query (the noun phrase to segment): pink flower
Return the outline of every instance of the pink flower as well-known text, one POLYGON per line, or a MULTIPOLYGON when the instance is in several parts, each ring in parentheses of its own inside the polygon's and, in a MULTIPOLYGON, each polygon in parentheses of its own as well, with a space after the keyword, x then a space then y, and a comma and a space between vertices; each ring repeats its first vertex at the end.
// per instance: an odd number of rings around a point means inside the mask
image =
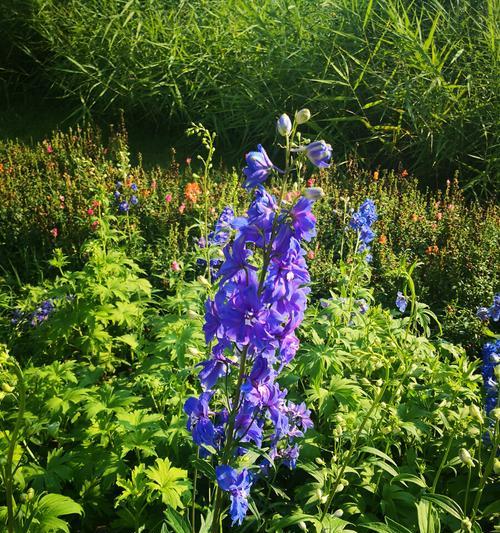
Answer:
POLYGON ((54 238, 57 238, 59 231, 58 233, 58 229, 59 228, 55 227, 51 229, 50 232, 54 238))
POLYGON ((60 209, 64 209, 65 207, 65 206, 62 202, 60 205, 60 209))
POLYGON ((192 159, 188 157, 187 159, 186 157, 186 164, 189 165, 191 164, 192 159))
POLYGON ((96 230, 98 228, 99 224, 99 220, 96 220, 92 222, 91 225, 92 230, 96 230))
POLYGON ((165 199, 166 203, 170 203, 172 200, 172 196, 169 192, 167 195, 166 193, 165 199))
POLYGON ((174 260, 171 264, 171 270, 175 272, 177 272, 181 270, 181 268, 178 262, 174 260))
POLYGON ((154 190, 157 188, 157 181, 155 180, 153 180, 151 184, 151 189, 154 190))
POLYGON ((313 250, 309 250, 307 253, 307 258, 311 260, 315 258, 315 252, 313 250))
POLYGON ((442 219, 443 215, 441 212, 437 212, 436 215, 436 220, 440 221, 442 219))
POLYGON ((86 211, 89 216, 95 215, 94 214, 94 210, 92 208, 88 208, 90 209, 86 209, 88 210, 86 211))
POLYGON ((95 208, 100 207, 101 203, 99 200, 93 200, 92 203, 92 207, 95 208))
POLYGON ((186 206, 183 202, 179 207, 179 213, 182 214, 185 210, 186 206))
POLYGON ((53 153, 54 150, 53 149, 52 145, 49 143, 48 142, 46 149, 47 153, 53 153))
POLYGON ((307 180, 307 185, 308 187, 312 187, 315 183, 316 180, 313 178, 311 178, 307 180))
POLYGON ((59 198, 60 202, 65 202, 65 197, 62 195, 60 195, 59 198))

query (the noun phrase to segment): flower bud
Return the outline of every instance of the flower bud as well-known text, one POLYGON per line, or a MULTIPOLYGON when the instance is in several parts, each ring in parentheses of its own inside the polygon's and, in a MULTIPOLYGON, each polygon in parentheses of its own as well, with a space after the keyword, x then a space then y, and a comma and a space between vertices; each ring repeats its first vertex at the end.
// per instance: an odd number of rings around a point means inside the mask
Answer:
POLYGON ((500 420, 500 408, 495 408, 490 411, 490 417, 494 419, 495 420, 500 420))
POLYGON ((315 460, 315 462, 319 465, 324 466, 325 464, 324 460, 320 457, 317 457, 315 460))
POLYGON ((199 275, 201 276, 198 276, 197 280, 200 284, 201 285, 206 288, 210 288, 211 286, 211 285, 207 279, 203 276, 199 275))
POLYGON ((303 124, 309 121, 311 117, 311 113, 309 109, 305 108, 303 108, 295 113, 295 119, 298 125, 303 124))
POLYGON ((470 519, 466 517, 462 519, 461 524, 463 530, 467 532, 473 531, 472 530, 472 523, 470 519))
POLYGON ((26 496, 26 500, 28 501, 32 500, 35 494, 34 489, 31 487, 27 489, 26 496))
POLYGON ((7 383, 2 383, 2 385, 1 387, 3 392, 7 393, 11 393, 14 391, 14 387, 7 383))
POLYGON ((325 194, 322 188, 320 187, 310 187, 305 190, 304 195, 305 197, 314 201, 316 201, 325 196, 325 194))
POLYGON ((344 513, 342 509, 337 509, 333 514, 334 518, 335 517, 341 518, 342 517, 344 513))
POLYGON ((494 463, 493 470, 496 475, 500 475, 500 459, 496 458, 495 457, 494 463))
POLYGON ((321 500, 322 496, 323 498, 323 493, 321 489, 318 488, 316 491, 316 497, 321 500))
POLYGON ((473 461, 469 451, 462 447, 459 451, 459 457, 463 464, 464 464, 470 467, 473 466, 473 461))
POLYGON ((328 501, 328 496, 324 495, 321 499, 321 503, 324 504, 328 501))
POLYGON ((279 134, 286 137, 290 135, 292 128, 292 124, 290 119, 288 115, 286 114, 282 114, 278 120, 277 123, 277 127, 279 134))
POLYGON ((305 522, 301 521, 298 524, 299 529, 301 529, 303 531, 307 531, 307 526, 305 522))
POLYGON ((473 404, 471 404, 469 408, 469 412, 470 416, 478 421, 482 424, 484 423, 484 419, 482 415, 481 411, 477 405, 473 404))
POLYGON ((337 487, 335 492, 341 492, 343 491, 345 487, 344 484, 340 483, 337 487))

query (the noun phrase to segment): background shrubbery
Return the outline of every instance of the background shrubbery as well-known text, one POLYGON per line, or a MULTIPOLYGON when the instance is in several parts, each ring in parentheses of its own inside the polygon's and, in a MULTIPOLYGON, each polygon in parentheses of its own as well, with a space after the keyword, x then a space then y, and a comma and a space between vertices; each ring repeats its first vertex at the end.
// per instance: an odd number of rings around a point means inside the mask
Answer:
POLYGON ((200 121, 220 134, 229 148, 237 149, 269 138, 268 117, 278 109, 307 107, 321 111, 322 118, 313 123, 316 130, 328 132, 337 154, 355 151, 387 166, 401 161, 423 179, 442 186, 457 168, 464 175, 464 183, 480 194, 494 194, 499 168, 499 69, 498 26, 500 7, 496 0, 418 1, 391 0, 265 1, 257 4, 240 0, 198 0, 187 2, 166 2, 162 0, 71 0, 63 3, 53 0, 25 0, 7 5, 0 14, 0 24, 5 30, 5 68, 0 74, 5 83, 21 78, 28 85, 35 80, 38 92, 43 82, 49 95, 67 97, 80 116, 92 113, 113 115, 122 107, 128 117, 182 128, 192 120, 200 121))
MULTIPOLYGON (((56 247, 60 247, 74 266, 80 266, 87 258, 81 247, 83 241, 97 231, 96 220, 101 210, 122 218, 128 231, 127 250, 148 274, 153 286, 169 287, 172 261, 180 262, 181 272, 174 275, 192 279, 200 272, 183 264, 184 258, 197 254, 192 228, 203 212, 201 196, 186 192, 186 184, 197 183, 188 164, 171 163, 171 168, 146 170, 140 165, 130 165, 126 133, 115 133, 105 148, 98 133, 88 130, 76 130, 66 134, 59 134, 32 148, 12 142, 0 145, 0 236, 0 262, 4 275, 11 280, 37 282, 53 273, 47 263, 56 247), (131 207, 127 216, 119 214, 118 203, 113 196, 117 180, 123 183, 122 193, 130 198, 132 182, 138 186, 139 205, 131 207)), ((314 281, 313 292, 322 297, 337 281, 338 273, 333 266, 339 257, 344 213, 357 208, 368 196, 375 201, 381 218, 376 225, 377 237, 373 247, 373 272, 376 299, 391 306, 401 283, 398 267, 404 257, 408 264, 418 260, 422 263, 414 275, 419 297, 440 315, 445 331, 445 336, 470 348, 477 347, 481 326, 475 315, 476 307, 489 302, 498 286, 499 211, 497 206, 466 201, 456 180, 451 181, 442 193, 422 192, 417 182, 405 169, 398 172, 366 171, 352 161, 347 165, 335 167, 312 178, 326 191, 326 197, 316 208, 319 232, 310 266, 314 281)), ((210 183, 210 216, 213 221, 225 205, 240 206, 242 198, 239 175, 219 168, 210 183)))

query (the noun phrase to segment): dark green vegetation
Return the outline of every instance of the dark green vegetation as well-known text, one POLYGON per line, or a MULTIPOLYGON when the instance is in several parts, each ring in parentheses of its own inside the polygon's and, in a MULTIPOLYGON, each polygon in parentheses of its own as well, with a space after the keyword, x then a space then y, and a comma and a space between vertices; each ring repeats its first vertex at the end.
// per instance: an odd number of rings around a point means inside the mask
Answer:
POLYGON ((399 161, 426 181, 444 187, 445 180, 459 170, 464 184, 480 195, 494 195, 498 188, 499 162, 499 36, 500 4, 497 0, 413 0, 329 0, 322 2, 307 0, 267 0, 257 3, 240 0, 201 0, 176 2, 161 0, 68 0, 20 0, 6 4, 0 12, 0 25, 4 37, 0 80, 6 99, 13 98, 15 81, 20 91, 65 98, 77 117, 92 115, 114 117, 122 107, 130 123, 144 120, 180 131, 193 119, 218 132, 228 150, 238 152, 258 141, 269 140, 268 118, 277 109, 307 107, 322 114, 312 125, 331 139, 338 158, 355 151, 372 165, 395 166, 399 161))
MULTIPOLYGON (((205 299, 212 289, 196 261, 201 252, 196 246, 206 213, 210 227, 222 206, 230 204, 240 211, 246 201, 238 173, 216 171, 205 184, 190 168, 173 163, 169 168, 149 171, 130 165, 126 134, 114 134, 108 148, 92 130, 74 130, 31 148, 14 142, 0 146, 1 263, 0 306, 0 477, 0 522, 13 524, 15 532, 44 533, 64 531, 175 532, 206 531, 201 523, 214 502, 206 479, 213 479, 213 467, 197 458, 182 409, 185 398, 198 394, 197 364, 205 358, 207 348, 202 332, 205 299), (118 179, 127 199, 137 183, 139 204, 121 215, 113 195, 118 179)), ((306 399, 316 426, 301 443, 301 459, 295 472, 282 467, 275 475, 254 483, 250 515, 240 531, 378 531, 396 533, 443 531, 490 531, 499 511, 493 480, 500 466, 495 456, 499 432, 498 409, 485 418, 478 360, 443 338, 462 339, 473 355, 484 329, 474 314, 476 304, 488 304, 499 281, 494 252, 498 249, 498 208, 464 202, 457 183, 450 184, 443 194, 421 193, 405 172, 368 174, 354 164, 311 176, 327 193, 317 206, 319 238, 310 245, 308 260, 313 278, 311 303, 300 333, 301 349, 280 380, 294 402, 306 399), (368 196, 376 200, 379 217, 372 269, 352 248, 344 230, 350 207, 356 208, 368 196), (406 291, 409 311, 403 316, 393 305, 397 290, 406 291), (445 337, 430 335, 438 330, 436 316, 425 302, 431 303, 444 324, 445 337), (368 313, 359 303, 369 303, 368 313)), ((260 455, 250 453, 250 465, 260 455)))

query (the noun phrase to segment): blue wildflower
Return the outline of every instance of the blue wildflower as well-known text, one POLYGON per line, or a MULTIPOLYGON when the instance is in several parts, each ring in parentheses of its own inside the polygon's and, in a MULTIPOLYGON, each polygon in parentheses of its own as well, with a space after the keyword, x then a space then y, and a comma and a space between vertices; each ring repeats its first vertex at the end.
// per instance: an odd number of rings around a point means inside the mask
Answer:
POLYGON ((130 199, 130 203, 135 206, 136 205, 140 202, 139 201, 137 197, 138 196, 132 195, 130 199))
POLYGON ((264 182, 275 167, 269 158, 264 148, 259 144, 256 151, 249 152, 246 156, 247 167, 242 170, 247 178, 244 184, 245 189, 250 189, 264 182))
POLYGON ((292 124, 290 119, 288 115, 286 114, 282 114, 278 120, 277 123, 277 129, 280 135, 286 137, 290 135, 292 128, 292 124))
POLYGON ((201 394, 199 399, 192 397, 188 398, 184 405, 184 410, 188 417, 187 428, 192 434, 194 442, 199 446, 208 445, 213 447, 215 444, 215 428, 209 416, 210 413, 208 403, 213 394, 214 393, 209 391, 201 394))
POLYGON ((136 192, 138 190, 138 186, 134 183, 132 183, 130 187, 132 191, 136 192))
POLYGON ((400 291, 398 291, 396 301, 396 306, 402 314, 406 311, 407 305, 407 300, 403 293, 400 291))
POLYGON ((233 525, 236 523, 240 525, 243 521, 248 509, 248 499, 252 482, 252 477, 248 470, 245 468, 239 473, 234 469, 227 465, 216 466, 216 476, 219 487, 230 494, 231 504, 230 513, 233 525))
POLYGON ((500 318, 500 293, 496 293, 493 300, 493 304, 489 309, 489 315, 494 322, 498 322, 500 318))
POLYGON ((120 202, 118 207, 120 212, 124 213, 128 212, 129 208, 129 206, 128 202, 124 200, 125 201, 120 202))
POLYGON ((484 388, 486 398, 485 405, 486 412, 489 416, 490 411, 495 408, 498 400, 498 383, 495 369, 500 363, 500 340, 495 342, 489 342, 484 345, 482 350, 483 364, 481 369, 483 378, 484 388))
POLYGON ((490 317, 489 309, 486 307, 482 306, 477 308, 476 315, 481 321, 486 322, 487 322, 490 317))
POLYGON ((330 166, 330 162, 332 154, 332 147, 323 140, 319 140, 311 143, 304 148, 307 156, 311 162, 311 163, 320 168, 326 168, 330 166))

